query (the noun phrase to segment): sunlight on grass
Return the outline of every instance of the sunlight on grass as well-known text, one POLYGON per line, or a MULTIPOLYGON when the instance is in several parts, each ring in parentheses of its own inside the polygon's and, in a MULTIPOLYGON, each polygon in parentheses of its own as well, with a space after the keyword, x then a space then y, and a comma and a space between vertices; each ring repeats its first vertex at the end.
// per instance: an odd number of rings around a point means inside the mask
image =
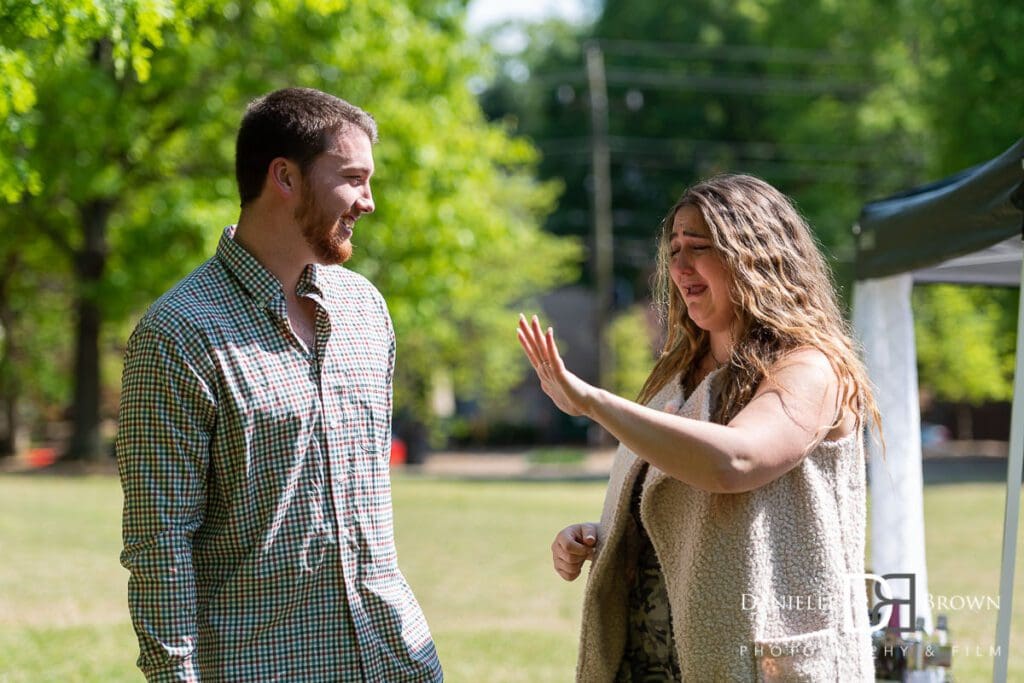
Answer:
MULTIPOLYGON (((948 616, 952 641, 957 647, 952 670, 956 681, 992 681, 992 658, 990 652, 996 643, 996 624, 998 613, 991 603, 998 601, 1006 484, 990 483, 963 483, 926 486, 924 497, 929 589, 933 599, 933 615, 944 611, 948 616), (968 597, 976 599, 974 609, 965 605, 968 597)), ((1009 680, 1024 681, 1024 549, 1018 541, 1017 564, 1009 656, 1009 680)))
MULTIPOLYGON (((603 483, 486 482, 482 483, 427 480, 398 474, 394 481, 396 531, 400 562, 428 618, 446 674, 451 683, 553 683, 571 680, 575 664, 583 583, 561 581, 551 569, 549 547, 554 534, 568 523, 597 519, 603 494, 603 483)), ((3 683, 51 681, 142 681, 134 665, 137 647, 125 606, 127 573, 118 565, 121 494, 115 477, 68 478, 0 476, 0 627, 0 679, 3 683)), ((991 483, 966 483, 926 487, 925 496, 930 588, 933 596, 997 596, 1005 486, 991 483)), ((994 644, 996 612, 990 609, 947 609, 953 641, 961 648, 953 669, 957 681, 991 681, 990 646, 994 644)), ((1024 640, 1024 583, 1018 578, 1009 680, 1024 680, 1024 657, 1017 655, 1024 640)))
MULTIPOLYGON (((603 493, 603 484, 479 483, 430 481, 396 476, 394 483, 396 533, 401 565, 427 616, 449 681, 561 682, 572 678, 583 582, 565 583, 551 570, 549 546, 556 532, 567 524, 598 517, 603 493)), ((134 665, 138 647, 126 612, 127 572, 119 566, 121 497, 118 481, 111 477, 68 478, 0 476, 0 613, 0 680, 4 683, 142 681, 134 665)))

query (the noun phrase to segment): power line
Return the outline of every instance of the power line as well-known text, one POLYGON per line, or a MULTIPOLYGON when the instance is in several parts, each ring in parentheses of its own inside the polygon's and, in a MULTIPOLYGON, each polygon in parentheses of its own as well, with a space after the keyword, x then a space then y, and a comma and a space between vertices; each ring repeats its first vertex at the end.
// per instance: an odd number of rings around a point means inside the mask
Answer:
POLYGON ((744 62, 779 63, 802 65, 865 65, 869 63, 866 58, 828 51, 803 48, 787 48, 750 45, 708 45, 635 40, 597 39, 596 42, 609 54, 628 56, 671 57, 681 59, 744 62))
MULTIPOLYGON (((755 161, 764 161, 782 164, 802 163, 806 165, 837 166, 862 165, 884 167, 891 165, 891 160, 880 158, 877 149, 866 146, 842 146, 807 143, 792 143, 671 138, 649 138, 629 136, 608 136, 608 143, 611 151, 617 155, 623 154, 652 157, 677 158, 686 154, 712 157, 718 155, 733 155, 738 158, 755 161)), ((536 139, 532 142, 548 156, 564 155, 569 156, 581 156, 589 154, 590 137, 580 137, 536 139)), ((906 166, 919 166, 924 163, 919 159, 904 158, 900 162, 906 166)))
POLYGON ((862 94, 870 88, 867 84, 814 78, 802 79, 794 78, 727 76, 706 76, 668 73, 650 69, 622 68, 609 68, 608 73, 608 83, 633 87, 645 86, 671 90, 709 92, 728 94, 798 95, 802 96, 828 94, 862 94))
MULTIPOLYGON (((702 92, 710 92, 718 94, 816 96, 824 94, 857 95, 867 92, 872 86, 868 83, 817 78, 789 78, 750 76, 707 76, 668 72, 661 70, 620 67, 609 67, 606 74, 606 81, 609 86, 633 87, 642 86, 664 90, 702 92)), ((581 71, 569 69, 531 75, 531 79, 543 86, 567 84, 583 85, 585 78, 581 71)))

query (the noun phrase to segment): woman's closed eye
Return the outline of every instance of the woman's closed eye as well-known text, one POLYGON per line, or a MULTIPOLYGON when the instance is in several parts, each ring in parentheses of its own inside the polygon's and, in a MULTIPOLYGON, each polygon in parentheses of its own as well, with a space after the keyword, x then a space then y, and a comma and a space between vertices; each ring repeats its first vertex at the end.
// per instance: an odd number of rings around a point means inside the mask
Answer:
MULTIPOLYGON (((708 251, 711 248, 710 245, 689 245, 685 247, 686 251, 693 253, 693 252, 700 253, 708 251)), ((675 258, 683 250, 679 247, 675 247, 670 250, 670 257, 675 258)))

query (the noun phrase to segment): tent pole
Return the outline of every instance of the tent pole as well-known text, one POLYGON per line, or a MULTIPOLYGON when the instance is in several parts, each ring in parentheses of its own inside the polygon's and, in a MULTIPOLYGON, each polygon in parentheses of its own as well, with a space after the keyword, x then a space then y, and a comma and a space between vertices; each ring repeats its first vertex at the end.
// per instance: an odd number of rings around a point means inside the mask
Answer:
MULTIPOLYGON (((1014 383, 1008 465, 1000 586, 1000 596, 997 626, 997 637, 993 676, 994 683, 1002 683, 1008 680, 1008 661, 1010 628, 1011 622, 1022 476, 1024 465, 1024 294, 1019 300, 1014 383)), ((1024 262, 1022 262, 1022 283, 1024 283, 1024 262)))

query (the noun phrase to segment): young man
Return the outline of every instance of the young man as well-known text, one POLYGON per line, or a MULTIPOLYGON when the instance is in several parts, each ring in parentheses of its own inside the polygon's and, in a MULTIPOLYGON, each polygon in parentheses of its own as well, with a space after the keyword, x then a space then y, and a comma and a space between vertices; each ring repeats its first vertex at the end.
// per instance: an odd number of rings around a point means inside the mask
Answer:
POLYGON ((225 229, 215 255, 151 306, 131 337, 126 354, 116 452, 125 497, 122 564, 130 571, 129 604, 141 651, 138 664, 150 681, 439 681, 443 676, 425 619, 397 565, 393 535, 389 473, 390 427, 395 344, 390 318, 381 295, 366 279, 340 266, 350 257, 356 220, 375 209, 370 189, 377 126, 367 112, 317 90, 289 88, 259 98, 248 107, 238 135, 235 164, 242 206, 238 226, 225 229))

